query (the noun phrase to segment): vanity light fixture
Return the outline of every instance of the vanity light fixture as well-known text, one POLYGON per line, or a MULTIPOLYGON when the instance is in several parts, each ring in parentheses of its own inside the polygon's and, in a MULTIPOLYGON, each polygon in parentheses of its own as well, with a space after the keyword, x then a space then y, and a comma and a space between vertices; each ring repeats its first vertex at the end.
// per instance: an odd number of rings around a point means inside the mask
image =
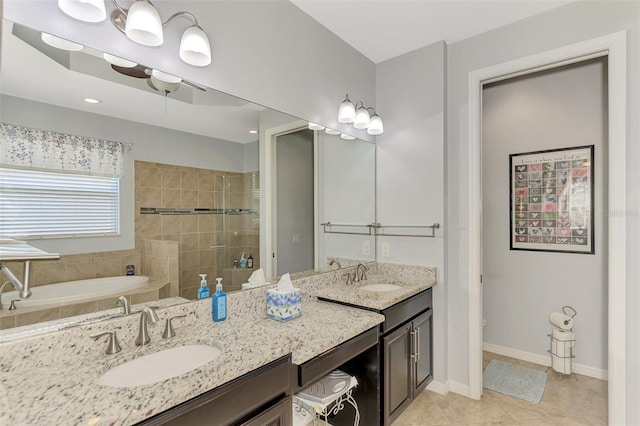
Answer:
POLYGON ((333 135, 340 135, 340 132, 333 129, 327 128, 326 127, 325 132, 326 134, 333 135))
POLYGON ((84 98, 83 100, 88 103, 92 104, 96 104, 101 103, 101 101, 97 99, 93 98, 84 98))
POLYGON ((104 0, 58 0, 58 7, 67 15, 82 21, 95 23, 104 21, 106 18, 106 13, 104 0))
MULTIPOLYGON (((173 14, 166 20, 162 21, 157 9, 149 0, 136 0, 128 9, 124 9, 116 0, 112 0, 116 8, 111 15, 111 21, 117 29, 124 33, 131 41, 147 46, 159 46, 163 44, 163 26, 180 16, 190 19, 192 23, 184 32, 181 39, 179 50, 179 56, 181 60, 190 65, 202 67, 211 64, 211 51, 210 42, 204 30, 199 26, 197 18, 191 13, 184 11, 180 11, 173 14)), ((58 6, 63 12, 72 17, 87 22, 102 22, 106 17, 104 0, 58 0, 58 6)))
POLYGON ((249 133, 252 134, 257 134, 258 132, 258 130, 249 130, 249 133))
POLYGON ((41 34, 41 38, 43 42, 51 46, 62 50, 71 51, 79 51, 83 49, 83 45, 69 41, 53 35, 43 32, 41 34))
POLYGON ((135 62, 124 59, 117 56, 106 53, 103 53, 103 58, 108 62, 113 65, 114 65, 125 68, 132 68, 137 66, 138 64, 135 62))
POLYGON ((340 134, 341 139, 346 140, 354 140, 357 139, 353 136, 343 133, 340 134))
POLYGON ((319 124, 313 123, 314 122, 309 122, 308 124, 308 128, 311 130, 316 130, 320 131, 325 129, 325 127, 319 124))
POLYGON ((338 120, 340 123, 351 124, 357 129, 367 129, 367 133, 370 135, 379 135, 383 133, 383 125, 382 120, 373 107, 366 107, 362 101, 359 101, 354 105, 349 98, 349 95, 347 94, 344 101, 340 104, 338 112, 338 120))

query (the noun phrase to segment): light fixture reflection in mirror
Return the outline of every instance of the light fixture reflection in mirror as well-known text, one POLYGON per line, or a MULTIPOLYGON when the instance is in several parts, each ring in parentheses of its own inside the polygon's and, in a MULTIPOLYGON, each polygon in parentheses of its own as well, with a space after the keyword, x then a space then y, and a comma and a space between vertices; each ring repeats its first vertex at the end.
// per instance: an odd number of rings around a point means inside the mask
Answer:
POLYGON ((83 49, 83 45, 69 41, 47 33, 42 32, 41 37, 42 41, 49 45, 58 49, 69 51, 80 51, 83 49))
MULTIPOLYGON (((209 38, 200 26, 196 17, 189 12, 185 11, 176 12, 163 22, 158 11, 149 0, 137 0, 127 10, 115 0, 111 0, 116 8, 111 15, 112 24, 132 41, 145 46, 155 47, 163 45, 164 41, 163 32, 163 26, 179 17, 184 17, 192 21, 191 25, 184 31, 180 41, 179 56, 182 61, 190 65, 201 67, 208 66, 211 62, 211 50, 209 38)), ((96 23, 104 21, 106 17, 106 10, 104 0, 58 0, 58 6, 64 13, 73 18, 86 22, 96 23)))

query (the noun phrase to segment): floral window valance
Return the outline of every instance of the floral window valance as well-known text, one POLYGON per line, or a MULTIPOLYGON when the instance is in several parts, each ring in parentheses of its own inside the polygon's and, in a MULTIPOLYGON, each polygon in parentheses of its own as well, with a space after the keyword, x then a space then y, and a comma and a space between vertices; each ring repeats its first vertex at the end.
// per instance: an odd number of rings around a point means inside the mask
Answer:
POLYGON ((8 124, 0 123, 0 166, 19 168, 27 168, 45 171, 84 174, 98 176, 121 177, 123 169, 123 143, 49 131, 27 128, 8 124))

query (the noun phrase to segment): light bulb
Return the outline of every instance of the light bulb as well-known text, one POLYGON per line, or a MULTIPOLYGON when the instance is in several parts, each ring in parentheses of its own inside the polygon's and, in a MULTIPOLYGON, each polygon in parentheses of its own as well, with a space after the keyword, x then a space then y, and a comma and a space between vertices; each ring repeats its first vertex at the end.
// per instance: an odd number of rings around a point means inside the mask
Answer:
POLYGON ((338 117, 338 121, 341 123, 351 123, 354 121, 356 113, 355 112, 355 108, 353 104, 349 99, 347 94, 345 100, 340 104, 339 108, 338 117))
POLYGON ((378 135, 382 134, 384 130, 383 125, 382 119, 375 112, 374 115, 371 117, 369 126, 367 129, 367 133, 370 135, 378 135))
POLYGON ((148 46, 159 46, 163 44, 163 36, 162 23, 158 12, 152 4, 146 0, 137 0, 130 8, 127 14, 125 29, 126 36, 131 40, 137 43, 148 46))
POLYGON ((358 129, 365 129, 369 126, 370 120, 370 116, 368 110, 362 106, 357 110, 354 122, 353 121, 353 126, 358 129))
POLYGON ((194 25, 186 29, 182 36, 180 45, 179 54, 180 58, 186 63, 195 66, 208 66, 211 62, 211 51, 209 39, 204 31, 198 26, 194 25))

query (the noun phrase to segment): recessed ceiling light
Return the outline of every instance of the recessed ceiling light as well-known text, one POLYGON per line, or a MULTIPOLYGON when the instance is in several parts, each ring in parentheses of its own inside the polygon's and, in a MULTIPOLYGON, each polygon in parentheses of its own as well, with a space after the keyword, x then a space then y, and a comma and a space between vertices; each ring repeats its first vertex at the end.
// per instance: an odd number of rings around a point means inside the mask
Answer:
POLYGON ((252 134, 257 134, 258 132, 258 130, 249 130, 249 133, 252 134))
POLYGON ((97 104, 101 102, 100 100, 92 98, 84 98, 84 101, 91 104, 97 104))

